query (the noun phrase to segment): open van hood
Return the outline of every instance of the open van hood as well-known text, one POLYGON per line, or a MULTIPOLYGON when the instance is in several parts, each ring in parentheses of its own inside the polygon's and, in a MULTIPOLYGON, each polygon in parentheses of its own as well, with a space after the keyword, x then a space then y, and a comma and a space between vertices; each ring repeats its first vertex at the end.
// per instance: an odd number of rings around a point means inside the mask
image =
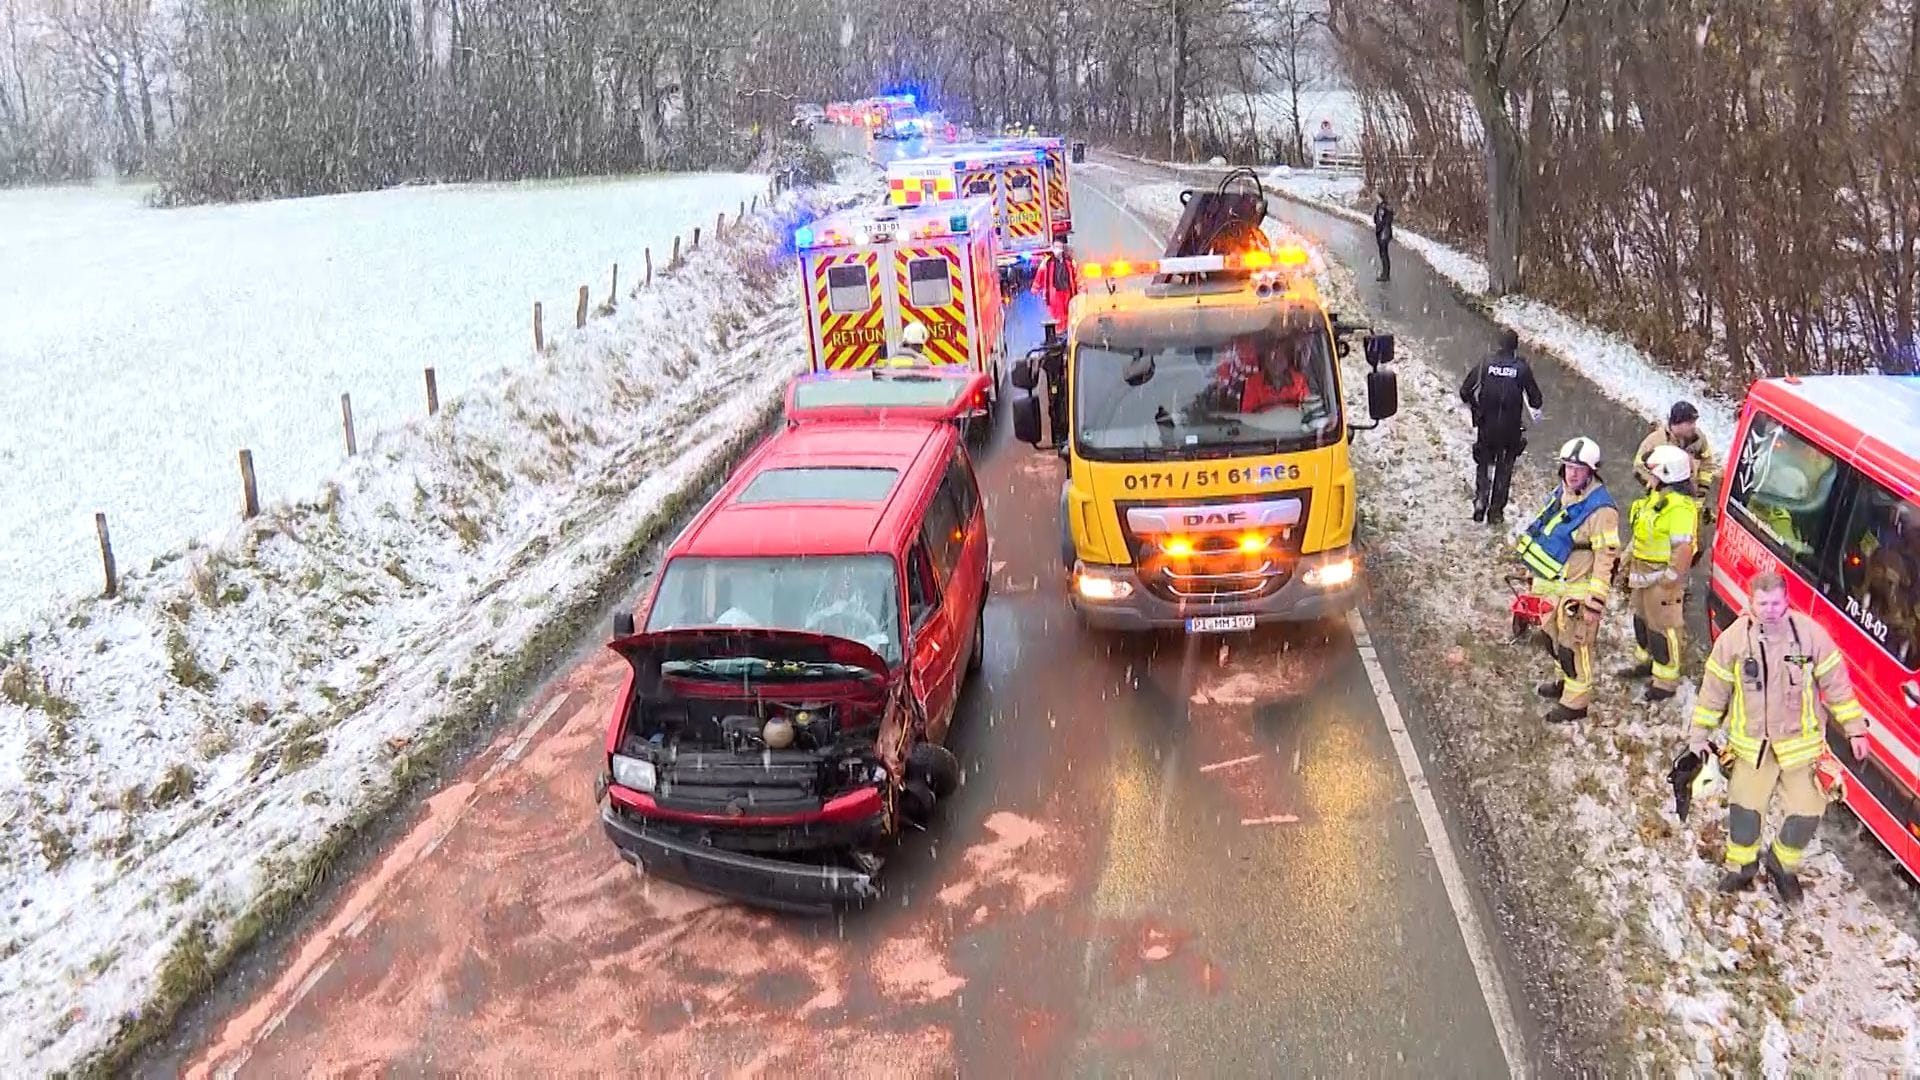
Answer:
MULTIPOLYGON (((846 638, 803 631, 755 627, 717 627, 709 628, 686 628, 634 634, 616 638, 608 646, 625 657, 645 683, 657 680, 662 665, 673 662, 751 658, 773 665, 834 663, 862 669, 872 677, 884 681, 892 676, 886 661, 868 645, 846 638)), ((777 670, 758 677, 765 681, 781 678, 777 670)))

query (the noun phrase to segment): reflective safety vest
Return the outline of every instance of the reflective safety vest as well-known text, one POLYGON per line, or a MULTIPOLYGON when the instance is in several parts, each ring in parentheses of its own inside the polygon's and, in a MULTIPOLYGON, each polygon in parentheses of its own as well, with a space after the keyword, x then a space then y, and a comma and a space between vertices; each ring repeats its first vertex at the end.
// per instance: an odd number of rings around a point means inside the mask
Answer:
POLYGON ((1548 504, 1515 542, 1515 547, 1521 558, 1537 577, 1552 582, 1562 579, 1569 558, 1575 549, 1575 533, 1586 519, 1599 509, 1615 505, 1604 484, 1594 484, 1580 500, 1570 505, 1563 504, 1564 488, 1556 488, 1548 504))
POLYGON ((1675 536, 1698 539, 1699 503, 1694 497, 1674 490, 1666 490, 1652 493, 1635 501, 1630 508, 1629 517, 1633 540, 1630 554, 1635 560, 1654 565, 1671 564, 1675 536))

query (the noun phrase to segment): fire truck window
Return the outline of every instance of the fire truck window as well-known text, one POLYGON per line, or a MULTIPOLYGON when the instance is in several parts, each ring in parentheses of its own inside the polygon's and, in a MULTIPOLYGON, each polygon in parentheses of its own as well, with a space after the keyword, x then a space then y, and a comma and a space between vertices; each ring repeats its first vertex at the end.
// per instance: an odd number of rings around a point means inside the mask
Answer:
POLYGON ((1032 177, 1027 174, 1009 175, 1009 198, 1014 201, 1024 202, 1031 201, 1035 198, 1035 190, 1032 177))
POLYGON ((1828 531, 1833 497, 1842 468, 1833 458, 1767 414, 1756 414, 1734 465, 1729 500, 1743 525, 1796 565, 1810 582, 1823 589, 1835 584, 1815 555, 1828 531))
POLYGON ((862 265, 833 266, 828 269, 829 309, 833 314, 857 314, 867 312, 872 306, 867 269, 862 265))
POLYGON ((969 180, 966 185, 966 194, 970 196, 990 196, 993 192, 993 184, 990 176, 980 176, 969 180))
POLYGON ((949 275, 949 264, 945 258, 912 259, 908 265, 910 302, 914 307, 923 309, 948 306, 953 299, 949 275))
POLYGON ((1844 593, 1836 602, 1866 634, 1878 642, 1897 661, 1910 670, 1920 666, 1920 630, 1915 624, 1920 607, 1920 504, 1896 496, 1868 478, 1862 477, 1856 490, 1851 511, 1841 534, 1838 576, 1844 593))

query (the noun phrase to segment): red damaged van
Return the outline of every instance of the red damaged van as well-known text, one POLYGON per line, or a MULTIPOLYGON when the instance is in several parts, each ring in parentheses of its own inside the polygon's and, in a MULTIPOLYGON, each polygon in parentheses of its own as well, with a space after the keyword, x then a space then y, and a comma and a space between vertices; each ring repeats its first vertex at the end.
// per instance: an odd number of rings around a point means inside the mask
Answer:
POLYGON ((979 491, 961 434, 951 422, 897 418, 884 423, 822 420, 785 426, 754 451, 668 549, 658 578, 635 616, 616 616, 613 647, 630 666, 607 732, 601 823, 623 857, 653 873, 764 906, 815 911, 874 898, 887 848, 907 822, 923 822, 959 782, 959 766, 943 744, 965 681, 981 665, 988 580, 987 528, 979 491))
POLYGON ((1818 621, 1846 656, 1854 688, 1870 719, 1868 757, 1856 759, 1837 725, 1829 725, 1828 746, 1850 774, 1845 801, 1909 873, 1920 879, 1920 378, 1914 375, 1797 376, 1754 383, 1741 414, 1722 497, 1722 515, 1712 551, 1712 589, 1706 606, 1715 637, 1744 609, 1751 577, 1768 570, 1783 575, 1793 607, 1818 621))

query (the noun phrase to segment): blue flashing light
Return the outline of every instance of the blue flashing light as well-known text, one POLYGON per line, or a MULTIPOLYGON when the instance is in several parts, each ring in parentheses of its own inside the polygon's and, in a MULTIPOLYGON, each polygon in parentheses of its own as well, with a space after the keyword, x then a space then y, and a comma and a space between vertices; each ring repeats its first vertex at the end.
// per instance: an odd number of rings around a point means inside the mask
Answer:
POLYGON ((961 233, 967 232, 969 227, 969 222, 967 214, 956 213, 950 217, 948 225, 951 231, 961 233))
POLYGON ((796 230, 794 238, 796 248, 807 248, 812 246, 814 237, 813 230, 809 227, 804 226, 796 230))
POLYGON ((1038 162, 1045 162, 1047 159, 1047 155, 1045 150, 1039 150, 1034 152, 1034 160, 1038 162))

